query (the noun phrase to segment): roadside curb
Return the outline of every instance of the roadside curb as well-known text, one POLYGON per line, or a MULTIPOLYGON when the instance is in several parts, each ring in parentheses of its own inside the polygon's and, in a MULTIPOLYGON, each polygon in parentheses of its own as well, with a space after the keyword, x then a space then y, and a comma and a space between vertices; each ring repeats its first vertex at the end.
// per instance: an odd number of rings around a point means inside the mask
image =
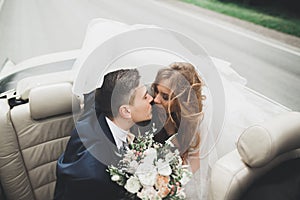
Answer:
POLYGON ((290 46, 292 48, 294 47, 300 49, 300 38, 295 36, 284 33, 273 29, 267 28, 263 26, 255 24, 254 23, 243 20, 233 17, 219 13, 210 10, 204 9, 208 11, 206 13, 207 15, 209 11, 210 12, 210 16, 216 17, 217 19, 226 21, 227 22, 236 26, 239 26, 256 34, 261 35, 268 38, 290 46))
POLYGON ((300 38, 284 33, 271 29, 249 22, 236 18, 203 8, 198 6, 177 0, 164 0, 163 2, 170 5, 176 5, 182 9, 183 9, 197 15, 197 13, 200 15, 215 19, 225 26, 227 25, 223 23, 226 23, 236 27, 239 29, 243 29, 248 31, 255 35, 265 37, 265 39, 275 43, 275 44, 284 46, 291 49, 292 50, 299 52, 300 48, 300 38))

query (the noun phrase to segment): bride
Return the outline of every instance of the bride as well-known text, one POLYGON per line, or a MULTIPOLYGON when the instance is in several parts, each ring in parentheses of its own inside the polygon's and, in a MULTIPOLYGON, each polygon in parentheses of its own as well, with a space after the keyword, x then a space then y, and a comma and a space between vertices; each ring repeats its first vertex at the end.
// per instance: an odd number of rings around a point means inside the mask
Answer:
POLYGON ((185 188, 188 199, 199 199, 204 200, 209 198, 208 186, 210 169, 219 157, 235 148, 235 141, 246 127, 271 117, 275 114, 288 111, 288 109, 261 96, 245 87, 246 81, 241 77, 225 62, 207 56, 205 51, 190 39, 173 31, 163 29, 155 26, 139 25, 130 26, 122 23, 104 19, 97 19, 90 22, 81 53, 74 64, 73 69, 77 75, 73 85, 73 92, 80 96, 88 93, 102 84, 104 74, 121 66, 143 67, 140 74, 147 81, 152 84, 155 100, 154 100, 159 119, 163 127, 155 137, 157 141, 163 142, 172 135, 176 135, 172 141, 179 149, 184 162, 190 166, 194 176, 185 188), (166 66, 175 61, 177 62, 166 68, 161 66, 166 66), (162 70, 157 72, 157 67, 162 70))
MULTIPOLYGON (((179 150, 184 164, 189 165, 194 175, 191 181, 185 187, 187 199, 208 199, 208 191, 207 187, 209 183, 209 177, 212 165, 217 159, 217 154, 216 150, 210 151, 208 158, 208 162, 204 155, 207 149, 202 148, 207 143, 212 144, 217 142, 204 127, 206 115, 204 111, 206 97, 202 91, 205 86, 204 82, 197 72, 195 68, 192 64, 183 62, 174 62, 167 67, 159 70, 152 87, 154 101, 156 108, 153 116, 159 118, 164 127, 156 133, 154 139, 162 143, 172 136, 172 141, 179 150)), ((248 115, 248 117, 243 116, 243 113, 233 113, 229 111, 229 117, 236 118, 235 123, 242 123, 242 118, 250 124, 260 120, 264 120, 267 111, 258 107, 263 101, 250 102, 244 99, 243 103, 239 103, 241 111, 247 111, 244 115, 248 115), (256 120, 250 118, 252 114, 249 109, 254 109, 256 120), (233 115, 238 115, 241 119, 240 121, 233 115), (246 106, 249 108, 244 108, 246 106)), ((227 88, 229 93, 238 99, 232 99, 233 102, 237 103, 236 100, 245 97, 246 93, 241 91, 235 95, 234 92, 238 92, 238 88, 227 88)), ((234 126, 226 125, 227 130, 234 131, 239 129, 234 126)), ((273 109, 272 113, 279 112, 281 108, 273 109)), ((234 137, 234 132, 231 135, 227 134, 227 137, 234 137)), ((228 78, 222 82, 228 83, 228 78)))
POLYGON ((169 68, 164 68, 158 71, 156 78, 152 86, 154 97, 154 102, 157 108, 157 113, 164 116, 158 116, 159 119, 166 117, 163 128, 155 135, 154 139, 157 141, 162 143, 175 134, 173 141, 180 151, 183 162, 190 165, 194 173, 199 169, 200 149, 200 133, 198 129, 200 123, 203 116, 202 110, 203 104, 202 102, 205 98, 201 91, 202 90, 203 82, 192 65, 188 63, 172 63, 169 68))
POLYGON ((160 70, 158 72, 152 87, 154 94, 154 102, 157 108, 153 116, 158 116, 164 125, 162 129, 155 135, 154 139, 157 141, 162 143, 175 134, 172 141, 179 150, 184 164, 189 165, 194 175, 192 179, 185 188, 187 196, 187 199, 207 199, 208 190, 206 189, 207 181, 206 177, 210 172, 210 168, 201 165, 200 155, 201 137, 206 138, 200 129, 205 113, 203 113, 203 104, 205 97, 202 93, 202 89, 205 84, 191 63, 175 62, 168 67, 160 70), (201 174, 206 176, 201 178, 201 174))

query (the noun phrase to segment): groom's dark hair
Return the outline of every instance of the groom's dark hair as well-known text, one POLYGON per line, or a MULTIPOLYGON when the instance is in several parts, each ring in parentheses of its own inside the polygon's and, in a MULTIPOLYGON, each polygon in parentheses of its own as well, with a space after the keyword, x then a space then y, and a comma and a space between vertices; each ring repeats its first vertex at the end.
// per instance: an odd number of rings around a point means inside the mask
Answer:
POLYGON ((134 89, 138 87, 140 81, 140 77, 139 73, 137 69, 123 69, 111 72, 105 75, 103 83, 101 87, 96 89, 95 96, 95 106, 97 117, 102 113, 106 116, 111 119, 118 115, 118 112, 121 105, 128 104, 132 104, 135 95, 135 91, 134 89))

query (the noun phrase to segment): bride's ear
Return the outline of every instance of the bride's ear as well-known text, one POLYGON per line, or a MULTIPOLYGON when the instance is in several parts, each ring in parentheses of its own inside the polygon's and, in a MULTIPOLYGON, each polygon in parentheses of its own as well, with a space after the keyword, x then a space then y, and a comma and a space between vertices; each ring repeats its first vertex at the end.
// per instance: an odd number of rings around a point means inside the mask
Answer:
POLYGON ((131 113, 129 105, 121 105, 119 109, 119 113, 121 117, 127 119, 131 118, 131 113))

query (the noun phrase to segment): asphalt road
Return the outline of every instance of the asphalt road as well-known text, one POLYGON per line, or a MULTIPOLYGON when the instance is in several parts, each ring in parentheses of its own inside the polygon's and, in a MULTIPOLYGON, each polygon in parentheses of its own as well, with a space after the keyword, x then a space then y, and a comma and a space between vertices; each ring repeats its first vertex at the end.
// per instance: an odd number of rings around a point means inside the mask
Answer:
POLYGON ((23 60, 31 57, 54 52, 76 49, 81 47, 88 22, 93 18, 100 17, 116 20, 131 24, 141 23, 146 24, 154 24, 181 32, 192 38, 202 45, 210 55, 229 61, 234 69, 248 80, 247 86, 280 103, 294 110, 300 111, 300 49, 293 50, 243 29, 207 16, 196 8, 178 6, 176 3, 154 0, 112 0, 91 0, 87 1, 77 0, 46 1, 40 0, 28 0, 24 1, 12 0, 6 0, 0 13, 0 64, 7 57, 18 63, 23 60))

